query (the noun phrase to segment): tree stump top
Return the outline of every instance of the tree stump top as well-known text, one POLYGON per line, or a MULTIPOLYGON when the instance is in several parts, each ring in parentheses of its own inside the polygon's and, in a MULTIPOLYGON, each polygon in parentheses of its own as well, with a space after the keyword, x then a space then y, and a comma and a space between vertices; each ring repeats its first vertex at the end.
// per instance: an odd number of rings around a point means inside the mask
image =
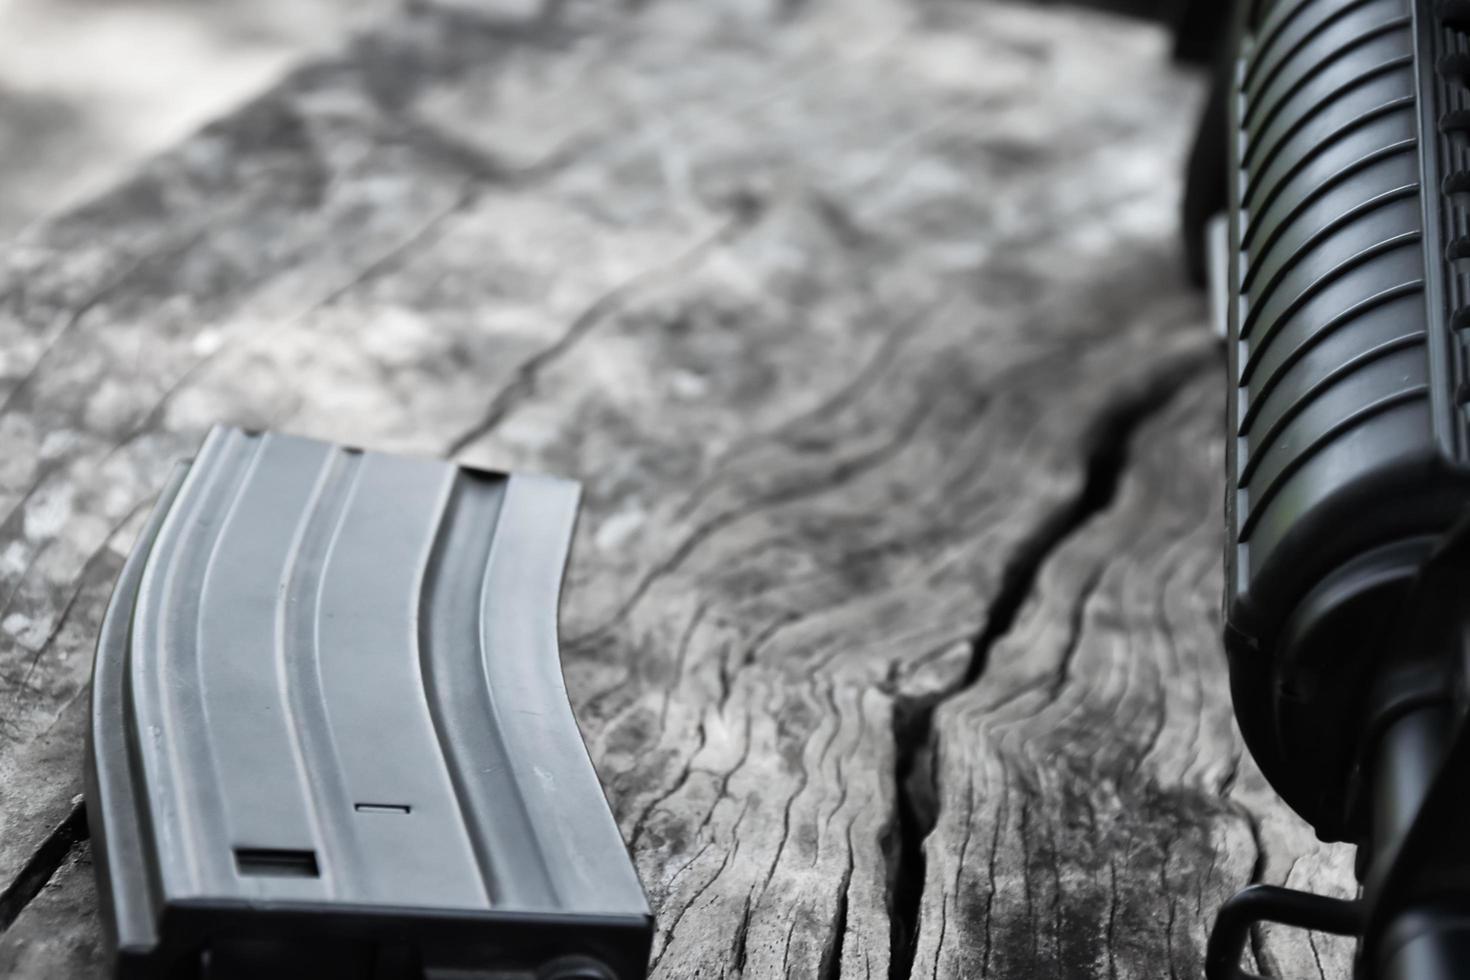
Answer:
MULTIPOLYGON (((717 2, 600 7, 567 1, 529 12, 420 2, 157 158, 109 194, 0 247, 0 976, 101 977, 105 968, 81 790, 88 670, 108 590, 169 468, 217 421, 580 479, 585 497, 560 619, 565 670, 580 724, 658 919, 654 977, 1197 977, 1214 908, 1250 880, 1350 891, 1350 864, 1281 806, 1250 761, 1232 721, 1219 638, 1223 371, 1203 301, 1184 285, 1174 230, 1180 161, 1201 93, 1153 29, 1098 13, 995 1, 717 2)), ((1346 976, 1351 952, 1340 943, 1265 929, 1252 955, 1279 975, 1346 976)))

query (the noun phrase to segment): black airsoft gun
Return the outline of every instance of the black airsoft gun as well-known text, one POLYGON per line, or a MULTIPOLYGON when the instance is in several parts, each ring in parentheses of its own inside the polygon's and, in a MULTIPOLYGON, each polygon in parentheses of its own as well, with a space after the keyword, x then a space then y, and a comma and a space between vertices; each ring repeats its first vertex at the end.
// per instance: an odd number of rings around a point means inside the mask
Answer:
POLYGON ((1440 980, 1470 976, 1470 606, 1470 120, 1470 3, 1438 0, 1241 0, 1191 167, 1185 214, 1192 255, 1213 266, 1225 327, 1229 376, 1225 626, 1235 711, 1251 752, 1277 791, 1325 840, 1355 843, 1361 897, 1343 901, 1270 886, 1249 887, 1221 908, 1207 952, 1209 980, 1237 979, 1248 931, 1261 920, 1358 937, 1357 976, 1377 980, 1440 980), (1216 210, 1225 217, 1212 230, 1203 217, 1216 210))

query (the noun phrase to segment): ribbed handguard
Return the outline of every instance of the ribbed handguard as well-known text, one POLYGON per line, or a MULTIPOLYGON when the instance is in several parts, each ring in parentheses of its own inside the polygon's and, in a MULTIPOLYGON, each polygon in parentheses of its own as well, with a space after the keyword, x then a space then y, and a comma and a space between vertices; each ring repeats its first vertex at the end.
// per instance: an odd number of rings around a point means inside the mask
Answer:
POLYGON ((1237 716, 1254 754, 1278 791, 1328 839, 1351 838, 1349 786, 1359 750, 1355 716, 1406 586, 1470 499, 1465 419, 1466 325, 1470 325, 1470 92, 1470 5, 1401 0, 1260 0, 1243 12, 1232 102, 1233 158, 1229 332, 1230 377, 1227 518, 1227 635, 1237 716))

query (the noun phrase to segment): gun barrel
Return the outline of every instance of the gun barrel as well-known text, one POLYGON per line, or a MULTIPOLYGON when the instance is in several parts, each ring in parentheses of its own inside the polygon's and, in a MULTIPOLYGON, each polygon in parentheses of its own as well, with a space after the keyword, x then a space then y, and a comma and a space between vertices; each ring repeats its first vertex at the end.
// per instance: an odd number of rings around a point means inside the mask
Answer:
MULTIPOLYGON (((1430 704, 1400 716, 1386 729, 1378 747, 1374 795, 1373 845, 1374 853, 1391 853, 1399 843, 1409 838, 1442 769, 1452 719, 1444 705, 1430 704)), ((1377 975, 1385 980, 1454 980, 1465 975, 1465 965, 1470 962, 1465 919, 1453 908, 1442 908, 1431 902, 1408 907, 1398 913, 1394 931, 1404 938, 1388 935, 1378 942, 1377 975)))

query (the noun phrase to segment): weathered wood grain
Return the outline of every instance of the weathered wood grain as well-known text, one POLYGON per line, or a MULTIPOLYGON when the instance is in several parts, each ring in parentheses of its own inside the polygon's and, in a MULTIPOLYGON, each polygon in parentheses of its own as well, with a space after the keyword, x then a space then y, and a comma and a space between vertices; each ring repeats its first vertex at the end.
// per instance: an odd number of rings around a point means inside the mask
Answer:
POLYGON ((23 978, 82 978, 107 976, 104 933, 97 915, 97 902, 90 849, 83 843, 68 850, 50 878, 27 906, 0 946, 0 976, 23 978))
MULTIPOLYGON (((1283 811, 1247 755, 1231 716, 1219 631, 1223 379, 1210 374, 1136 434, 1117 499, 1070 538, 1045 564, 1014 628, 990 649, 979 679, 938 707, 934 727, 932 771, 915 772, 916 791, 934 831, 926 838, 922 925, 915 976, 1197 976, 1211 912, 1248 878, 1337 893, 1351 881, 1350 849, 1315 846, 1309 831, 1283 811)), ((1350 975, 1351 944, 1287 933, 1255 950, 1273 976, 1350 975)))
MULTIPOLYGON (((0 961, 27 978, 96 967, 73 938, 93 936, 84 844, 64 846, 76 826, 81 716, 91 645, 108 586, 168 465, 217 420, 578 477, 587 489, 561 621, 568 688, 659 918, 655 976, 948 976, 1154 976, 1163 961, 1189 973, 1212 905, 1232 887, 1315 853, 1238 757, 1214 642, 1219 389, 1201 301, 1182 287, 1173 236, 1177 158, 1191 119, 1193 83, 1168 68, 1163 35, 1098 15, 986 3, 727 3, 605 10, 564 3, 524 21, 425 4, 197 136, 114 192, 0 255, 0 860, 0 961), (1030 683, 1087 708, 1037 744, 1064 765, 1010 763, 1012 715, 1030 683), (1031 891, 1083 922, 1111 909, 1096 957, 1085 959, 1024 904, 1031 891), (1076 593, 1093 578, 1156 616, 1103 622, 1076 593), (1119 466, 1129 435, 1182 388, 1199 389, 1145 439, 1152 454, 1119 466), (1080 848, 1073 866, 1002 860, 1019 839, 1080 848), (1098 868, 1140 863, 1144 873, 1104 902, 1090 886, 1098 868), (993 893, 1006 950, 987 953, 980 908, 993 893), (1142 752, 1138 732, 1152 723, 1191 740, 1142 752), (1024 833, 996 791, 1031 800, 1024 833), (1101 832, 1072 826, 1085 804, 1107 816, 1101 832), (1068 656, 1063 639, 1080 614, 1089 642, 1068 656)), ((1267 955, 1287 965, 1301 939, 1266 937, 1267 955)))

